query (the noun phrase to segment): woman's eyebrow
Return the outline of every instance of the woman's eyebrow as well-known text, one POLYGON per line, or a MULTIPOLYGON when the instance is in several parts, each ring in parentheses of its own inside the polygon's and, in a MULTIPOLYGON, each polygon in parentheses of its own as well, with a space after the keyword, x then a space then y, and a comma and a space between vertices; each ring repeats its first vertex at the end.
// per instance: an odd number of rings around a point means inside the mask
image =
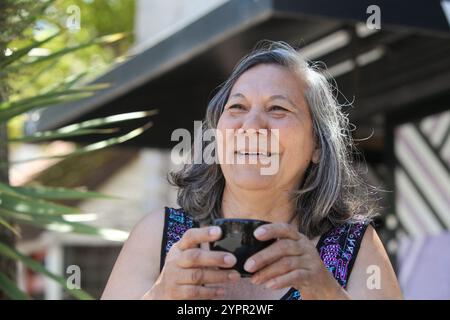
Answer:
POLYGON ((279 99, 284 100, 290 103, 293 107, 297 108, 296 104, 289 98, 287 96, 283 95, 273 95, 267 100, 272 101, 270 100, 275 100, 279 99))
POLYGON ((241 98, 245 99, 245 96, 241 93, 236 93, 232 95, 231 94, 230 98, 236 97, 237 98, 241 98))
MULTIPOLYGON (((294 108, 298 108, 296 104, 289 98, 287 96, 280 94, 276 94, 278 95, 273 95, 269 97, 268 101, 276 100, 279 99, 284 100, 290 103, 294 108)), ((231 94, 230 98, 241 98, 246 99, 245 95, 244 95, 241 93, 236 93, 232 95, 231 94)))

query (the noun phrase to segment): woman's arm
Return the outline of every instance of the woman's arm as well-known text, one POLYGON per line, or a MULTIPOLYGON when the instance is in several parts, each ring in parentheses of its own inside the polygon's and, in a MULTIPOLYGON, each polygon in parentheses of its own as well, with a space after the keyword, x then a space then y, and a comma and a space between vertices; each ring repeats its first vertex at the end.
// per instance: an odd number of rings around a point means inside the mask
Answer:
POLYGON ((395 274, 387 254, 381 241, 373 227, 369 225, 365 233, 354 265, 349 280, 347 287, 347 292, 352 299, 402 299, 403 297, 395 274))
POLYGON ((123 247, 116 261, 101 299, 140 299, 152 286, 156 280, 159 274, 161 245, 164 222, 164 211, 158 211, 145 216, 133 229, 123 247))

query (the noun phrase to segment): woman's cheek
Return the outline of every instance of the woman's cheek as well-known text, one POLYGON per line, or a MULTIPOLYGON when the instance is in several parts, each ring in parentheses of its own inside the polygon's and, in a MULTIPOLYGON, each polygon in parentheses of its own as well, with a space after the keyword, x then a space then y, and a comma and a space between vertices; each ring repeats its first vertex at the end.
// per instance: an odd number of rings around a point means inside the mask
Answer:
POLYGON ((289 161, 289 165, 295 167, 299 167, 303 168, 309 164, 309 161, 312 156, 312 143, 308 142, 307 134, 303 130, 299 130, 299 128, 292 130, 280 130, 280 145, 284 152, 283 152, 286 156, 286 160, 289 161))
POLYGON ((218 159, 220 164, 225 164, 230 160, 233 155, 234 145, 233 146, 234 142, 231 132, 233 131, 229 129, 219 128, 216 131, 216 144, 218 155, 218 159))

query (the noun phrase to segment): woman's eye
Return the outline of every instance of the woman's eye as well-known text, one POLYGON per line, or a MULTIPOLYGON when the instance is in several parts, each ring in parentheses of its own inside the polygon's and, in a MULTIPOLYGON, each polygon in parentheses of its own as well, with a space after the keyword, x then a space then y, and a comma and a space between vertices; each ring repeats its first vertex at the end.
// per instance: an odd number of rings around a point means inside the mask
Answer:
POLYGON ((271 106, 269 109, 269 111, 288 111, 288 110, 280 106, 274 105, 276 106, 271 106))
POLYGON ((232 109, 243 110, 245 109, 243 105, 237 104, 233 104, 235 105, 231 105, 228 109, 232 109))

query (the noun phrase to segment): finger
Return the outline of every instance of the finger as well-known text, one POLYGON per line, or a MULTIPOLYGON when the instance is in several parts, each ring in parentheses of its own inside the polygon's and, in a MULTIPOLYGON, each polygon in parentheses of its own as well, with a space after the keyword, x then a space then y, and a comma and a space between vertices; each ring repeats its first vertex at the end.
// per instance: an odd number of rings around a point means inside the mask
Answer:
POLYGON ((253 284, 258 285, 263 284, 271 279, 288 273, 296 269, 308 269, 307 265, 308 261, 304 257, 300 256, 287 256, 289 257, 284 257, 260 270, 252 276, 251 281, 253 284))
POLYGON ((300 283, 303 281, 302 280, 307 278, 310 271, 306 270, 298 269, 296 269, 286 274, 273 278, 266 283, 266 287, 270 289, 280 289, 292 287, 296 287, 292 284, 300 283))
POLYGON ((258 252, 249 258, 244 265, 244 269, 249 272, 255 272, 277 261, 283 257, 288 256, 301 255, 305 253, 304 247, 300 241, 296 241, 288 239, 281 239, 264 249, 258 252))
POLYGON ((177 278, 178 284, 192 284, 196 285, 207 284, 216 284, 225 283, 236 282, 240 279, 240 275, 237 271, 233 270, 218 270, 203 268, 195 268, 191 269, 184 269, 177 278))
POLYGON ((178 266, 182 268, 214 267, 231 268, 237 261, 236 257, 232 254, 227 252, 219 251, 210 251, 202 249, 197 248, 195 249, 190 249, 186 250, 181 253, 181 257, 178 261, 178 266))
POLYGON ((177 292, 177 298, 187 300, 202 300, 218 298, 224 295, 225 291, 224 288, 216 287, 207 287, 196 285, 183 285, 178 287, 177 292))
POLYGON ((286 223, 273 223, 269 224, 266 224, 259 227, 254 231, 254 235, 257 239, 262 241, 271 239, 288 238, 294 240, 299 240, 302 236, 294 226, 286 223))
POLYGON ((198 247, 198 245, 205 242, 209 242, 214 241, 219 239, 221 235, 221 228, 216 226, 211 227, 195 228, 188 229, 183 235, 179 242, 177 242, 177 247, 181 250, 186 250, 186 249, 198 247))

